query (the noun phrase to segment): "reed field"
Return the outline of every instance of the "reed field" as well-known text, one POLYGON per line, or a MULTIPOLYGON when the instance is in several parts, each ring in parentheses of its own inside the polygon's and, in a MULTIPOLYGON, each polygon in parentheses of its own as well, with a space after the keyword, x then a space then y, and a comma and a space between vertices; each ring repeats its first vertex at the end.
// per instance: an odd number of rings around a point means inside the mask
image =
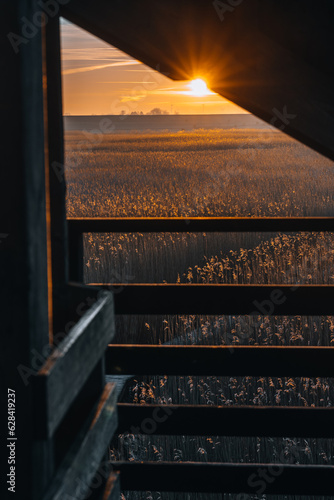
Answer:
MULTIPOLYGON (((66 138, 67 213, 74 217, 123 217, 127 216, 184 217, 199 216, 334 216, 334 163, 280 133, 269 129, 258 130, 197 130, 193 132, 102 135, 68 131, 66 138)), ((85 235, 85 282, 90 283, 133 283, 137 282, 200 283, 334 284, 334 239, 332 233, 227 233, 110 234, 85 235)), ((319 345, 334 346, 334 316, 318 317, 295 316, 291 317, 263 316, 257 316, 142 316, 118 317, 116 342, 157 344, 254 345, 319 345)), ((223 377, 168 377, 131 377, 123 394, 123 400, 140 404, 167 403, 183 404, 329 406, 334 404, 334 380, 315 378, 223 377)), ((144 435, 140 437, 127 434, 118 437, 111 451, 113 459, 141 460, 263 462, 302 463, 334 464, 334 444, 333 440, 285 438, 169 437, 144 435)), ((159 493, 128 494, 124 492, 123 497, 130 499, 188 499, 220 498, 245 500, 237 495, 163 495, 159 493)), ((255 495, 248 498, 267 498, 255 495)))

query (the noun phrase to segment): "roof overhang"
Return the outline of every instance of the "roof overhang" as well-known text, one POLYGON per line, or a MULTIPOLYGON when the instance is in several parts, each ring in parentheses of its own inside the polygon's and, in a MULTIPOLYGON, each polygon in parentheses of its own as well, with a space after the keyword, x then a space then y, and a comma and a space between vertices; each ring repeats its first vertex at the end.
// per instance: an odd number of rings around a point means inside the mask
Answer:
POLYGON ((328 157, 334 159, 334 96, 334 68, 331 49, 334 45, 334 5, 331 0, 325 0, 315 8, 314 2, 309 0, 239 0, 214 1, 200 0, 70 0, 63 5, 61 13, 65 18, 173 79, 191 79, 200 75, 207 79, 211 89, 328 157))

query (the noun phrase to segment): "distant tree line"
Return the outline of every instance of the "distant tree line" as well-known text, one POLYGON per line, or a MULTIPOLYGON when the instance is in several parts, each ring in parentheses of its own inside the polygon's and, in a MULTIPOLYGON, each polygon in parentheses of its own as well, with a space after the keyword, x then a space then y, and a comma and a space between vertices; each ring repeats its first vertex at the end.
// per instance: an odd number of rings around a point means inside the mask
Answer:
MULTIPOLYGON (((143 111, 134 111, 129 114, 132 115, 145 115, 143 114, 150 115, 169 115, 170 113, 166 110, 164 110, 158 107, 155 107, 150 111, 146 113, 143 113, 143 111)), ((121 115, 125 115, 126 114, 125 110, 121 110, 121 115)))

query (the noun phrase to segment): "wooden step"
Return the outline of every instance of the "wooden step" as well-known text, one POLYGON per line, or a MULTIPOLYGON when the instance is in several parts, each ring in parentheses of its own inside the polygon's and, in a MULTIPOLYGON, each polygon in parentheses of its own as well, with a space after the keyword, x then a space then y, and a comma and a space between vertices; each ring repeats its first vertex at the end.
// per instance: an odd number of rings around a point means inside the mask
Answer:
POLYGON ((334 466, 294 465, 287 463, 283 465, 263 463, 256 464, 232 463, 162 462, 113 462, 113 468, 121 472, 121 490, 148 491, 191 492, 214 493, 245 493, 254 495, 263 493, 267 494, 312 495, 333 495, 334 466))
POLYGON ((117 432, 121 433, 166 435, 225 436, 262 436, 330 438, 334 438, 334 408, 251 406, 220 406, 198 405, 162 405, 150 404, 144 405, 136 404, 118 403, 119 426, 117 432))
POLYGON ((243 232, 288 232, 311 231, 334 231, 334 217, 161 217, 157 218, 153 217, 96 218, 76 218, 72 217, 67 219, 69 225, 69 229, 77 234, 96 232, 117 232, 121 233, 130 232, 243 232))
POLYGON ((106 374, 111 375, 169 375, 233 376, 310 377, 334 377, 334 347, 292 347, 270 346, 193 346, 118 345, 109 345, 106 355, 106 374))
POLYGON ((287 285, 223 284, 140 284, 118 283, 112 284, 92 283, 91 285, 101 288, 122 293, 114 293, 115 307, 115 314, 170 314, 241 315, 261 316, 333 315, 334 311, 333 301, 334 291, 334 285, 315 285, 291 284, 287 285))

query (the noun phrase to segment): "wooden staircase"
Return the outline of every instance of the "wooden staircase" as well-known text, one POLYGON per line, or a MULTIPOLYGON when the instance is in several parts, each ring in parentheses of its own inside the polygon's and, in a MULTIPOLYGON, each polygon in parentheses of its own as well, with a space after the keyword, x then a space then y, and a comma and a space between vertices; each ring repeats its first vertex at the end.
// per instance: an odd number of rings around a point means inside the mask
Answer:
MULTIPOLYGON (((330 377, 334 376, 334 347, 229 346, 190 346, 120 345, 110 344, 106 353, 106 375, 158 375, 330 377)), ((93 286, 104 290, 121 288, 122 292, 114 294, 115 314, 264 314, 254 306, 254 300, 267 306, 271 302, 269 315, 331 315, 333 310, 332 301, 334 286, 324 285, 198 285, 136 284, 120 283, 116 284, 94 284, 93 286)), ((150 405, 129 404, 118 402, 119 423, 117 433, 145 434, 144 422, 152 421, 152 415, 159 415, 158 424, 150 429, 149 434, 196 436, 232 436, 334 438, 333 408, 250 406, 150 405)), ((113 462, 113 469, 120 472, 121 487, 125 490, 255 494, 254 483, 249 479, 256 477, 260 469, 274 471, 274 480, 266 484, 266 494, 331 495, 334 466, 325 466, 286 464, 197 463, 141 462, 113 462)), ((334 218, 214 218, 170 219, 133 218, 129 219, 69 219, 70 249, 70 261, 76 264, 71 278, 83 282, 83 234, 98 232, 187 232, 191 231, 218 232, 241 231, 333 231, 334 218)))
MULTIPOLYGON (((274 464, 176 463, 109 463, 108 446, 115 433, 139 427, 151 411, 162 418, 158 407, 117 404, 115 386, 105 383, 105 375, 147 374, 188 375, 334 376, 333 347, 232 347, 164 346, 113 346, 114 314, 163 313, 226 314, 256 314, 253 301, 270 301, 276 315, 333 314, 333 286, 328 286, 184 285, 126 285, 121 294, 113 294, 107 285, 83 286, 83 232, 301 231, 334 231, 334 218, 248 219, 79 219, 66 221, 59 21, 59 14, 175 79, 193 78, 193 71, 216 69, 212 89, 330 158, 334 159, 333 70, 331 64, 333 2, 325 0, 319 8, 304 0, 285 2, 253 0, 237 1, 223 23, 211 2, 187 0, 156 1, 58 0, 52 14, 37 14, 49 3, 36 0, 12 0, 1 3, 0 42, 4 77, 1 81, 0 106, 6 121, 1 134, 3 166, 0 170, 1 260, 1 402, 7 405, 7 390, 15 391, 17 452, 15 467, 17 498, 28 500, 119 500, 120 490, 140 490, 255 493, 249 479, 263 467, 277 473, 274 464), (24 23, 37 19, 32 33, 24 23), (20 38, 24 26, 27 36, 20 38)), ((159 423, 156 432, 171 435, 195 434, 258 435, 333 437, 332 408, 169 407, 170 417, 159 423)), ((334 467, 286 464, 267 486, 266 493, 333 495, 334 467)), ((5 453, 0 468, 8 474, 8 458, 5 453)), ((2 498, 13 498, 6 484, 2 498)), ((9 440, 6 421, 0 431, 9 440)))

